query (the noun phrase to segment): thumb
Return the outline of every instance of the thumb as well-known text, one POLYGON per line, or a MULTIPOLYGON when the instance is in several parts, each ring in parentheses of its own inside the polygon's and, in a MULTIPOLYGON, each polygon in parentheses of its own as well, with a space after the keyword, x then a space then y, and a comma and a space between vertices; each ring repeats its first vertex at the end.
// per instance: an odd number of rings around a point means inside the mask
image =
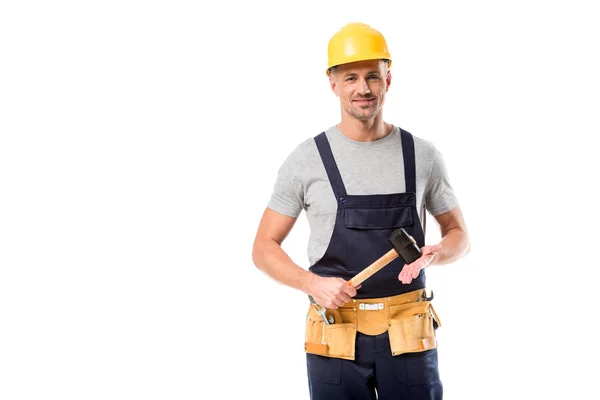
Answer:
POLYGON ((422 250, 422 254, 424 255, 436 253, 442 250, 443 250, 443 246, 440 244, 434 244, 436 245, 431 245, 423 246, 422 250))

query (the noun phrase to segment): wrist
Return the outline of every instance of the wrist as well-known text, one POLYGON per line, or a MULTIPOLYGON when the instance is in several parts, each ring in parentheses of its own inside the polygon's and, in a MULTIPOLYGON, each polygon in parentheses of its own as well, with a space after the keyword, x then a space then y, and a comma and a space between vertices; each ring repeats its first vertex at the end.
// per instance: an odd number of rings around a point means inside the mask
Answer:
POLYGON ((438 264, 438 260, 439 261, 441 255, 441 251, 434 253, 431 260, 428 264, 428 266, 432 266, 438 264))
POLYGON ((313 288, 315 282, 318 277, 313 273, 309 271, 306 271, 301 281, 301 290, 307 295, 312 293, 312 286, 313 288))

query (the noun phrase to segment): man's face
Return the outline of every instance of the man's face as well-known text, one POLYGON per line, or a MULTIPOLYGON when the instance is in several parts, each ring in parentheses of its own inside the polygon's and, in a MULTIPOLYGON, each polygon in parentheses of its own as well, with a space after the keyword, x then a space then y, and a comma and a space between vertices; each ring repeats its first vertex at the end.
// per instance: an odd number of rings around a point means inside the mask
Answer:
POLYGON ((334 69, 330 78, 330 82, 331 88, 338 97, 340 97, 341 106, 346 113, 359 120, 364 121, 370 120, 377 116, 384 104, 385 96, 391 82, 391 74, 388 69, 385 61, 379 60, 370 60, 340 65, 334 69))

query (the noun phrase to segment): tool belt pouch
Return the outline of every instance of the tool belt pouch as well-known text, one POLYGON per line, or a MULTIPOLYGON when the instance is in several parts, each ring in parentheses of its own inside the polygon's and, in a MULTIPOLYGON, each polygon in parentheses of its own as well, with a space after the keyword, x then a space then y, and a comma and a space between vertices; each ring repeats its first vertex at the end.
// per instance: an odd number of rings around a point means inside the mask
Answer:
POLYGON ((421 301, 417 302, 390 306, 389 311, 389 325, 388 330, 391 350, 393 355, 397 355, 410 352, 420 352, 432 349, 437 347, 435 334, 435 330, 442 325, 430 301, 421 301))
POLYGON ((354 360, 355 351, 356 329, 356 319, 355 312, 351 309, 346 310, 341 308, 336 310, 327 310, 327 315, 334 318, 334 324, 325 324, 323 320, 311 305, 307 314, 306 320, 305 343, 305 352, 330 357, 354 360))

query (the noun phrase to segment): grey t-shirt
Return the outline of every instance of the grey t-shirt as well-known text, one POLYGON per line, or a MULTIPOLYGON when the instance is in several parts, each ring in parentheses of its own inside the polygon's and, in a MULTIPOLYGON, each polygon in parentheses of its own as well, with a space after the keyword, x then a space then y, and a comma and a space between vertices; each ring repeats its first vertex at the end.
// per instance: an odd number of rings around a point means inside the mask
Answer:
MULTIPOLYGON (((329 243, 336 219, 337 205, 335 196, 313 137, 310 137, 298 145, 288 156, 280 167, 268 207, 274 211, 292 217, 298 217, 302 210, 306 211, 310 232, 308 247, 308 259, 311 266, 322 257, 329 243)), ((378 140, 367 142, 356 141, 344 135, 335 125, 326 130, 326 135, 348 195, 386 194, 406 191, 405 186, 401 131, 395 126, 390 134, 378 140)), ((434 216, 450 211, 458 205, 458 201, 451 186, 442 155, 431 142, 413 135, 415 147, 417 206, 422 227, 425 232, 425 209, 434 216)))

